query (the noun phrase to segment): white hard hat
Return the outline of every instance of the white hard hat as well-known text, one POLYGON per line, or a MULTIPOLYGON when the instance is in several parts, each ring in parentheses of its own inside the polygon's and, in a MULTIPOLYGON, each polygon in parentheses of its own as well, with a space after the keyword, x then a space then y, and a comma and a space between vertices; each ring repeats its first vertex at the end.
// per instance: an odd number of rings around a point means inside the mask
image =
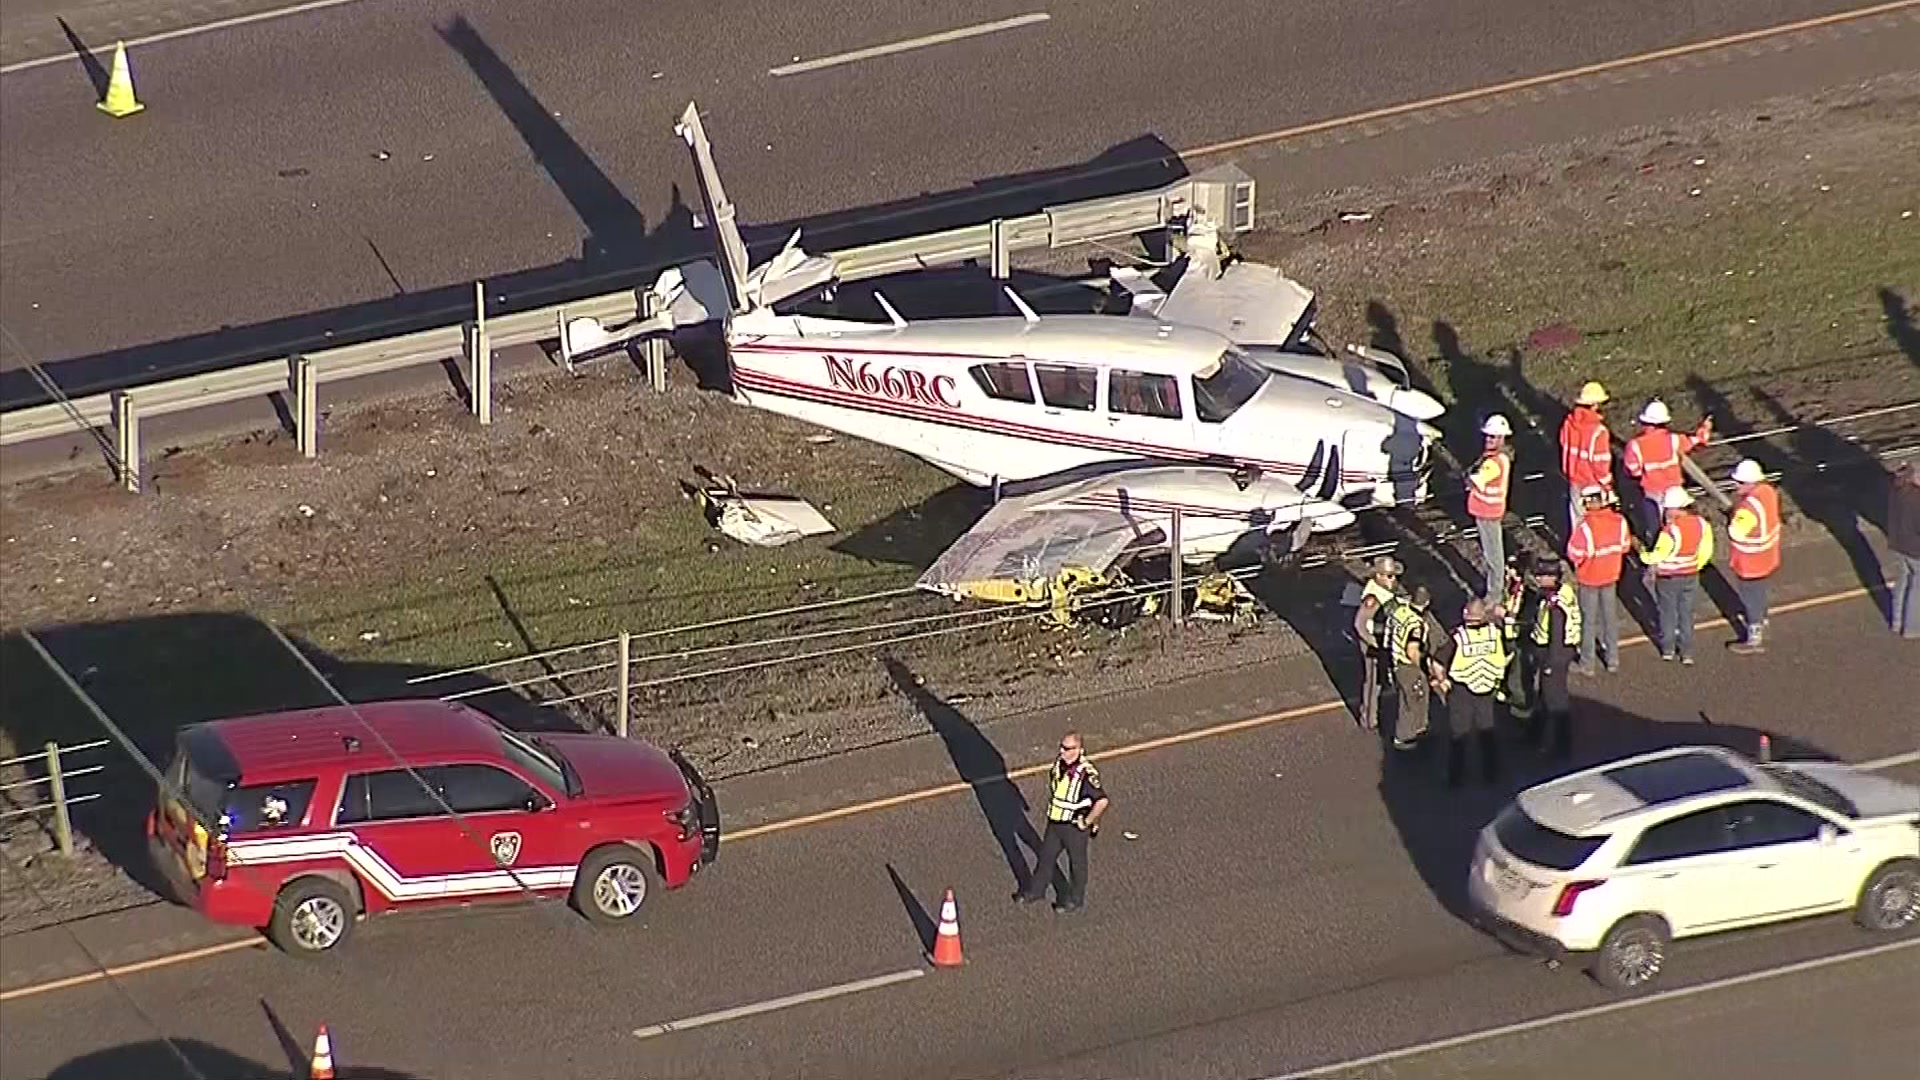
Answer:
POLYGON ((1670 424, 1672 419, 1669 409, 1662 400, 1656 398, 1649 402, 1640 415, 1639 420, 1644 423, 1659 425, 1670 424))
POLYGON ((1481 430, 1484 435, 1492 436, 1507 437, 1512 435, 1512 429, 1508 420, 1502 414, 1493 414, 1484 422, 1481 430))
POLYGON ((1694 500, 1690 493, 1683 487, 1676 486, 1667 490, 1662 498, 1662 506, 1666 509, 1674 509, 1687 507, 1694 504, 1694 500))
POLYGON ((1756 461, 1750 458, 1741 460, 1734 468, 1732 472, 1732 477, 1736 482, 1746 484, 1760 483, 1764 478, 1765 472, 1762 466, 1756 461))

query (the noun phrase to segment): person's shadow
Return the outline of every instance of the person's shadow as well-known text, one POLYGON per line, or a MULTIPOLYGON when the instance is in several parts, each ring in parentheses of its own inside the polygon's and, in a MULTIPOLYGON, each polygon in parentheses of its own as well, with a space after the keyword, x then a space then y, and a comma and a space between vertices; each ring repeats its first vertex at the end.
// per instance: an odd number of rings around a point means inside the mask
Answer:
MULTIPOLYGON (((1445 727, 1437 726, 1420 754, 1384 753, 1378 789, 1407 855, 1434 897, 1453 916, 1472 922, 1467 890, 1469 866, 1480 831, 1523 789, 1555 777, 1641 753, 1685 745, 1719 745, 1753 757, 1759 750, 1761 729, 1713 722, 1704 716, 1697 721, 1667 722, 1648 719, 1603 702, 1574 697, 1574 752, 1569 759, 1557 762, 1522 746, 1511 728, 1500 731, 1501 777, 1495 785, 1480 784, 1478 752, 1469 745, 1467 784, 1450 789, 1445 782, 1445 727)), ((1774 759, 1833 759, 1833 755, 1812 744, 1771 735, 1771 753, 1774 759)), ((1438 706, 1435 719, 1441 724, 1445 706, 1438 706)))
POLYGON ((1007 776, 1008 766, 1004 756, 968 717, 926 689, 912 672, 894 657, 886 656, 881 661, 895 687, 927 721, 943 742, 960 779, 971 787, 1019 889, 1024 889, 1031 878, 1030 859, 1038 854, 1040 838, 1030 821, 1030 807, 1016 784, 1007 776))

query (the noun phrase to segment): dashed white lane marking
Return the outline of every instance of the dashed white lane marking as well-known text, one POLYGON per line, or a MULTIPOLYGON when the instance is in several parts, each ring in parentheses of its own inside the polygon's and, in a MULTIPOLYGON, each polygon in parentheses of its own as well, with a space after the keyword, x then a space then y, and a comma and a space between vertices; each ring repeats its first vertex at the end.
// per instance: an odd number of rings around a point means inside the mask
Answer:
POLYGON ((725 1022, 814 1002, 861 992, 923 977, 928 972, 920 967, 795 994, 635 1029, 633 1035, 640 1040, 679 1031, 725 1022))
MULTIPOLYGON (((358 0, 309 0, 291 6, 227 18, 140 37, 125 39, 124 43, 129 49, 148 44, 205 33, 247 24, 290 16, 358 2, 358 0)), ((78 56, 68 51, 49 56, 0 66, 0 75, 62 62, 76 61, 78 56)), ((105 43, 93 42, 89 47, 97 51, 105 43)))
POLYGON ((1635 998, 1626 998, 1595 1006, 1468 1033, 1287 1074, 1268 1080, 1300 1080, 1328 1076, 1512 1035, 1647 1006, 1872 957, 1920 945, 1918 937, 1822 957, 1635 998))
POLYGON ((1051 16, 1045 12, 1034 12, 1010 18, 941 32, 887 44, 870 47, 811 60, 799 61, 769 69, 769 74, 776 77, 798 74, 1008 30, 1049 21, 1051 16))

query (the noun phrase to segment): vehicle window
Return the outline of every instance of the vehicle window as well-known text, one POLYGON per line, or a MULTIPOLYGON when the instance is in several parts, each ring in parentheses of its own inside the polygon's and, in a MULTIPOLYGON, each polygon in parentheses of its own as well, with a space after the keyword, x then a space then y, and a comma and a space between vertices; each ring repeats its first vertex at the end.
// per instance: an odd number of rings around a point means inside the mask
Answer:
POLYGON ((223 821, 231 835, 298 826, 304 819, 316 787, 317 780, 308 779, 286 783, 247 786, 233 789, 226 796, 223 821))
POLYGON ((1575 837, 1540 825, 1516 806, 1507 808, 1496 822, 1495 831, 1501 846, 1518 858, 1534 865, 1561 871, 1570 871, 1582 865, 1606 840, 1607 836, 1575 837))
POLYGON ((1775 763, 1759 766, 1790 792, 1847 818, 1858 818, 1860 814, 1858 807, 1848 798, 1827 784, 1789 766, 1775 763))
POLYGON ((351 775, 344 786, 341 809, 337 818, 339 824, 435 816, 446 813, 440 804, 422 783, 422 779, 437 788, 436 768, 420 769, 421 779, 405 768, 351 775))
POLYGON ((1223 353, 1216 369, 1212 373, 1194 377, 1195 414, 1200 421, 1211 423, 1224 422, 1257 394, 1271 376, 1270 372, 1247 357, 1237 349, 1230 348, 1223 353))
POLYGON ((203 824, 210 827, 217 821, 223 809, 227 791, 239 780, 239 770, 220 739, 204 728, 194 727, 182 732, 177 742, 175 759, 169 769, 169 779, 203 824))
POLYGON ((968 372, 989 398, 1031 404, 1035 400, 1030 378, 1025 364, 1016 362, 998 362, 972 366, 968 372))
POLYGON ((1097 380, 1097 370, 1093 368, 1064 365, 1035 363, 1034 368, 1043 402, 1057 408, 1090 411, 1095 407, 1097 380))
POLYGON ((494 811, 526 809, 535 792, 525 781, 502 769, 484 764, 461 764, 440 767, 437 781, 449 805, 458 813, 481 813, 494 811))
POLYGON ((515 765, 548 784, 551 789, 564 792, 569 790, 564 768, 547 753, 514 733, 496 724, 501 737, 506 757, 515 765))
POLYGON ((1179 397, 1178 382, 1175 376, 1115 370, 1111 372, 1109 383, 1109 412, 1173 419, 1181 419, 1183 414, 1179 397))
POLYGON ((1728 849, 1730 842, 1726 816, 1718 807, 1681 816, 1651 827, 1642 835, 1625 862, 1631 865, 1717 853, 1728 849))
POLYGON ((1731 825, 1733 847, 1741 849, 1814 840, 1818 837, 1822 821, 1814 815, 1795 807, 1771 800, 1754 800, 1734 804, 1725 808, 1731 825))

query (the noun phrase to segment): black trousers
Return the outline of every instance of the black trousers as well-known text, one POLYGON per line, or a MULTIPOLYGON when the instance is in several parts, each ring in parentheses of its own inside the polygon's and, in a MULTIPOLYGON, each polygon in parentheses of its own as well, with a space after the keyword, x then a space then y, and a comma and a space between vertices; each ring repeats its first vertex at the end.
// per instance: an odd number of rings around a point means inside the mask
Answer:
POLYGON ((1569 673, 1572 649, 1560 648, 1545 652, 1544 663, 1538 672, 1538 692, 1536 696, 1536 708, 1530 723, 1530 741, 1542 749, 1550 749, 1555 756, 1564 757, 1571 754, 1571 716, 1569 673))
POLYGON ((1446 781, 1451 786, 1456 786, 1464 780, 1468 740, 1478 742, 1483 782, 1490 784, 1498 780, 1500 763, 1495 733, 1495 702, 1492 694, 1477 694, 1455 682, 1448 695, 1449 736, 1446 758, 1446 781))
POLYGON ((1089 834, 1072 822, 1049 821, 1045 828, 1035 868, 1022 892, 1026 896, 1036 899, 1043 896, 1056 868, 1063 848, 1068 858, 1068 887, 1057 895, 1057 902, 1063 906, 1078 906, 1084 903, 1088 876, 1089 834))

